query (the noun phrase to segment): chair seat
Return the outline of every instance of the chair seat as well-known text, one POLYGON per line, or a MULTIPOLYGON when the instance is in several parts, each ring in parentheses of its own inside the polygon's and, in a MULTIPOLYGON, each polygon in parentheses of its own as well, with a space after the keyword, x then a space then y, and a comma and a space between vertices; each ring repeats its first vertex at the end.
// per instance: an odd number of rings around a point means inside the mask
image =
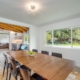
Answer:
POLYGON ((20 69, 18 67, 16 73, 12 68, 11 73, 15 78, 17 76, 15 75, 20 75, 20 69))
POLYGON ((32 76, 32 78, 34 78, 36 80, 44 80, 44 78, 36 73, 35 72, 32 76))
POLYGON ((20 68, 30 71, 32 70, 27 67, 23 65, 21 65, 20 68))

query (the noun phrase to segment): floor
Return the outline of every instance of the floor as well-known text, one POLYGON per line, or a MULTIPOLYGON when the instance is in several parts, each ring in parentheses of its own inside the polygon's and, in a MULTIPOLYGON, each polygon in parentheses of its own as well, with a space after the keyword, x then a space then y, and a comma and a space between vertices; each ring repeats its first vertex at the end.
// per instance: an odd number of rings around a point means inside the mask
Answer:
POLYGON ((70 73, 66 79, 67 80, 80 80, 80 67, 75 67, 73 71, 70 73))
MULTIPOLYGON (((6 80, 6 76, 5 74, 3 78, 1 73, 0 75, 0 80, 6 80)), ((15 80, 12 76, 11 80, 15 80)))

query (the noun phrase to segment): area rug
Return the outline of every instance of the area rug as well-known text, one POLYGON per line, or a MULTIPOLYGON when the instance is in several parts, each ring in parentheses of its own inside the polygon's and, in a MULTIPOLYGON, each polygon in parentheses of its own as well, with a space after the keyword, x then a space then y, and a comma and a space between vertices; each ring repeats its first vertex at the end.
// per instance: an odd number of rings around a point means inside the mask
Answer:
POLYGON ((70 73, 66 79, 67 80, 80 80, 80 67, 75 67, 73 71, 70 73))
MULTIPOLYGON (((74 69, 68 76, 65 80, 80 80, 80 67, 75 67, 74 69)), ((2 72, 3 72, 1 68, 0 73, 0 80, 6 80, 6 72, 3 78, 2 76, 2 72)), ((11 79, 11 80, 15 80, 12 76, 11 79)), ((20 78, 17 79, 20 80, 20 78)))

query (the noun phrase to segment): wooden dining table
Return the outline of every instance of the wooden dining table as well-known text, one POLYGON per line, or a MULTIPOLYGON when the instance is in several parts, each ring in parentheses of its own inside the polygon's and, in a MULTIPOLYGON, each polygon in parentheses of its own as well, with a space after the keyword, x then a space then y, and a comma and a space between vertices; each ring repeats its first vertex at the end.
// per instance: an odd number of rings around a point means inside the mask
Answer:
POLYGON ((48 80, 65 80, 69 74, 73 69, 75 66, 75 62, 71 60, 60 58, 52 56, 39 53, 35 53, 35 55, 34 56, 30 56, 28 51, 26 50, 22 51, 10 51, 6 53, 18 61, 22 64, 26 66, 35 72, 43 77, 48 80))

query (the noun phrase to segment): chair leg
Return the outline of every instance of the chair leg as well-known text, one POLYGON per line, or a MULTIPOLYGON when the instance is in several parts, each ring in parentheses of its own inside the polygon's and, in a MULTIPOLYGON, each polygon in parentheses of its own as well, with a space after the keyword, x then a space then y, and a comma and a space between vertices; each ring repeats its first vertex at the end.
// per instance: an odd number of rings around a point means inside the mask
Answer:
POLYGON ((15 80, 17 80, 17 76, 16 74, 15 80))
POLYGON ((23 80, 22 77, 21 73, 20 76, 20 80, 23 80))
POLYGON ((24 80, 23 79, 20 75, 20 80, 24 80))
POLYGON ((3 72, 3 76, 4 78, 5 67, 4 65, 3 72))
POLYGON ((8 69, 7 67, 6 79, 7 80, 8 76, 8 69))
POLYGON ((9 80, 10 80, 11 76, 11 71, 9 75, 9 80))

